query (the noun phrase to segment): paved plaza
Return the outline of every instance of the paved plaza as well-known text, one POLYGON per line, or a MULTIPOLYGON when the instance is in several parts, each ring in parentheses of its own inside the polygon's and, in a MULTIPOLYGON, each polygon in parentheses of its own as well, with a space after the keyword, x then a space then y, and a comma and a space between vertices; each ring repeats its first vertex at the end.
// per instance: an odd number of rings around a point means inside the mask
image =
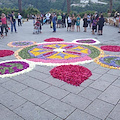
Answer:
MULTIPOLYGON (((87 80, 82 83, 79 87, 73 86, 52 77, 49 72, 54 67, 50 66, 50 67, 46 66, 38 65, 31 71, 27 73, 9 78, 0 78, 0 120, 120 120, 120 70, 111 69, 102 67, 94 62, 89 63, 81 65, 91 70, 92 76, 87 80)), ((71 42, 76 39, 87 38, 94 38, 100 41, 100 44, 95 46, 99 47, 102 45, 120 45, 120 35, 118 32, 118 28, 113 26, 105 25, 104 28, 104 32, 102 36, 97 35, 92 35, 90 27, 88 28, 86 33, 84 32, 81 23, 81 32, 76 32, 67 31, 66 28, 58 28, 56 33, 53 33, 49 25, 44 25, 41 34, 33 34, 33 27, 32 20, 29 20, 29 22, 25 22, 22 27, 17 27, 18 33, 14 33, 12 34, 9 32, 7 37, 0 39, 0 50, 6 50, 4 49, 16 51, 19 48, 14 48, 7 46, 8 43, 14 41, 34 41, 38 43, 44 42, 45 39, 53 37, 60 38, 64 39, 65 42, 71 42)), ((0 60, 1 62, 7 60, 14 60, 16 59, 14 55, 6 57, 1 57, 0 60)), ((120 52, 109 52, 105 51, 105 54, 110 55, 120 55, 120 52)))

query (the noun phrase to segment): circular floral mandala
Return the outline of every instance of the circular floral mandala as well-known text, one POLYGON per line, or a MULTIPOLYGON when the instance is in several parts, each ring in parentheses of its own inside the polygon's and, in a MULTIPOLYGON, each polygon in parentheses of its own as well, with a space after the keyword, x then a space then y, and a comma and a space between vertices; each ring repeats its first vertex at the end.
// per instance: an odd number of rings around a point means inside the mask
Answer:
POLYGON ((58 66, 52 69, 50 72, 53 77, 61 80, 68 83, 68 84, 72 84, 73 85, 78 86, 85 80, 89 78, 92 74, 90 70, 82 66, 74 65, 61 65, 63 66, 58 66))
POLYGON ((120 52, 120 46, 116 46, 109 45, 105 46, 101 46, 101 49, 107 51, 116 52, 120 52))
POLYGON ((95 62, 101 65, 101 66, 113 69, 120 69, 120 56, 109 56, 105 55, 107 56, 102 56, 98 59, 95 60, 95 62))
POLYGON ((90 45, 91 43, 91 45, 94 44, 99 44, 100 42, 98 40, 91 38, 87 39, 77 39, 72 41, 72 42, 80 44, 90 45))
POLYGON ((0 62, 0 77, 4 78, 5 77, 10 77, 24 73, 29 71, 33 69, 34 67, 34 65, 30 62, 26 61, 22 61, 14 60, 12 61, 8 61, 0 62))
POLYGON ((27 47, 33 45, 35 45, 37 43, 33 41, 14 41, 16 42, 12 42, 8 43, 8 46, 13 47, 27 47))
POLYGON ((0 57, 4 57, 13 55, 15 53, 13 51, 9 50, 0 50, 0 57))
POLYGON ((43 40, 46 42, 56 42, 65 41, 63 39, 57 38, 50 38, 48 39, 43 40))
POLYGON ((100 55, 103 54, 103 51, 102 51, 98 48, 94 46, 82 45, 81 45, 74 43, 42 43, 34 46, 32 46, 18 50, 15 54, 18 59, 26 59, 30 61, 33 61, 39 64, 44 65, 53 65, 51 66, 58 65, 62 65, 66 64, 66 65, 70 64, 87 63, 92 61, 100 55))

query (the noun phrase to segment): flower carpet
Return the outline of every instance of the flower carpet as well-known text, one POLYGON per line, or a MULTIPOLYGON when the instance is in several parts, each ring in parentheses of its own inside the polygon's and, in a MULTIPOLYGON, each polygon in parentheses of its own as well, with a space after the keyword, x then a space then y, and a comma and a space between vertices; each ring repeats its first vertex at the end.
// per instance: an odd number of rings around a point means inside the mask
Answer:
POLYGON ((105 56, 101 56, 98 60, 97 58, 96 63, 100 64, 101 66, 106 67, 112 69, 120 69, 120 56, 116 56, 110 55, 112 56, 108 55, 103 55, 105 56))
POLYGON ((53 77, 61 80, 68 83, 68 84, 72 84, 73 85, 78 86, 85 80, 89 78, 92 74, 90 70, 82 66, 76 65, 60 65, 62 66, 58 66, 52 69, 50 72, 53 77))
POLYGON ((13 47, 27 47, 33 45, 35 45, 37 43, 33 41, 14 41, 16 42, 12 42, 8 43, 8 46, 13 47))
POLYGON ((21 49, 15 52, 15 56, 19 59, 27 59, 25 60, 36 62, 36 64, 52 66, 60 65, 75 64, 81 64, 91 62, 98 57, 103 54, 103 51, 97 47, 88 45, 80 45, 75 43, 61 42, 59 43, 53 42, 51 43, 41 43, 37 45, 32 46, 24 48, 21 49))
POLYGON ((13 55, 14 53, 14 51, 8 50, 0 50, 0 57, 4 57, 13 55))
POLYGON ((116 52, 120 52, 120 46, 116 46, 109 45, 105 46, 101 46, 101 49, 107 51, 116 52))
POLYGON ((50 38, 43 40, 46 42, 56 42, 65 41, 63 39, 57 38, 50 38))
POLYGON ((72 41, 72 42, 80 44, 91 45, 99 44, 101 43, 97 40, 92 38, 87 38, 89 39, 77 39, 72 41))
MULTIPOLYGON (((115 47, 117 46, 110 46, 104 47, 106 46, 101 46, 101 49, 93 45, 101 43, 98 40, 90 38, 84 39, 77 39, 71 42, 63 42, 63 39, 59 38, 49 38, 43 41, 46 41, 42 43, 38 43, 31 41, 26 41, 18 42, 20 41, 10 42, 7 46, 14 47, 21 47, 19 50, 15 51, 15 56, 18 60, 9 61, 5 61, 0 63, 0 77, 9 77, 17 75, 22 74, 31 70, 37 65, 57 66, 50 71, 50 73, 53 77, 61 80, 73 85, 78 86, 85 80, 89 78, 92 74, 90 70, 82 66, 79 66, 79 64, 83 64, 91 62, 95 62, 100 65, 111 69, 120 69, 120 56, 106 55, 105 55, 103 50, 115 51, 115 52, 119 51, 119 47, 118 45, 116 50, 115 47)), ((5 55, 5 51, 3 55, 1 51, 1 56, 5 55)))
POLYGON ((11 60, 13 61, 8 61, 0 62, 0 77, 4 78, 5 77, 10 77, 21 74, 28 72, 34 68, 35 67, 33 63, 32 65, 30 62, 23 60, 22 61, 18 60, 11 60))

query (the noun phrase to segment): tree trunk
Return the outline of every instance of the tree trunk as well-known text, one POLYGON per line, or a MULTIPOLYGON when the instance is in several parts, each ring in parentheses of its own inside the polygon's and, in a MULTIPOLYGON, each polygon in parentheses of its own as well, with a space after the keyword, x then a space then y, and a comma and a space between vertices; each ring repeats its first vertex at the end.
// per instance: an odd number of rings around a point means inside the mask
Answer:
POLYGON ((18 0, 18 3, 19 13, 23 12, 22 11, 22 3, 21 5, 22 0, 18 0))
POLYGON ((110 13, 112 13, 112 12, 113 0, 110 0, 110 13))
POLYGON ((67 0, 67 12, 69 15, 70 11, 70 0, 67 0))

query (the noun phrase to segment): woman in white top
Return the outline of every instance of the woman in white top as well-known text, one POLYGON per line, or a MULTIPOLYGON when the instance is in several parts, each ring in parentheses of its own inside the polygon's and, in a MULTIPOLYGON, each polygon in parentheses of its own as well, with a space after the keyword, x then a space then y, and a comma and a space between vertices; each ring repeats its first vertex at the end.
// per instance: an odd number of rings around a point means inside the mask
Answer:
POLYGON ((22 25, 21 21, 22 17, 19 12, 18 14, 18 26, 22 26, 22 25))
POLYGON ((72 20, 70 15, 69 14, 67 21, 67 25, 68 23, 67 28, 67 32, 68 30, 68 28, 70 32, 71 30, 71 24, 72 20))

